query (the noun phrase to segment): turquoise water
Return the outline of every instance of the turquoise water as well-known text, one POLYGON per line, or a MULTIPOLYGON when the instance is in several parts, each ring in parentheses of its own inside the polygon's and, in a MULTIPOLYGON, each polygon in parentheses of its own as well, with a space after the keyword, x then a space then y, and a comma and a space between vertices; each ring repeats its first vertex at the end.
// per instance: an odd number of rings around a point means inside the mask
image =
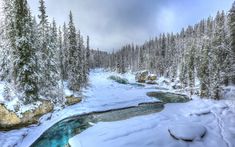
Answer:
POLYGON ((141 104, 138 106, 120 109, 106 111, 100 112, 91 113, 65 119, 57 123, 46 131, 43 134, 35 143, 30 146, 33 147, 63 147, 67 146, 68 142, 69 139, 74 136, 80 133, 88 128, 92 126, 92 124, 99 122, 108 122, 122 120, 137 116, 145 115, 155 113, 161 111, 164 107, 162 103, 156 102, 154 103, 149 103, 141 104))

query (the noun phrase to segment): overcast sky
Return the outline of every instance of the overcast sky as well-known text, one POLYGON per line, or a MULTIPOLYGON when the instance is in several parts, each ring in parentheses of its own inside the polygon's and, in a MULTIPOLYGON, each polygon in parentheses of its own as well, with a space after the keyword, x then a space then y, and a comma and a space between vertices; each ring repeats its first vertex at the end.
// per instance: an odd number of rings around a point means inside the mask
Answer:
MULTIPOLYGON (((215 16, 217 10, 224 10, 227 12, 230 8, 234 0, 46 0, 47 13, 50 19, 54 18, 60 26, 65 22, 68 22, 68 15, 70 10, 73 12, 76 25, 81 31, 83 35, 89 35, 91 39, 91 47, 95 49, 98 48, 101 50, 110 51, 114 49, 118 49, 125 44, 130 43, 142 44, 146 40, 152 37, 154 37, 164 32, 177 32, 181 30, 181 28, 191 24, 192 25, 209 16, 215 16)), ((34 15, 38 15, 38 8, 39 4, 38 0, 28 0, 32 11, 34 15)))

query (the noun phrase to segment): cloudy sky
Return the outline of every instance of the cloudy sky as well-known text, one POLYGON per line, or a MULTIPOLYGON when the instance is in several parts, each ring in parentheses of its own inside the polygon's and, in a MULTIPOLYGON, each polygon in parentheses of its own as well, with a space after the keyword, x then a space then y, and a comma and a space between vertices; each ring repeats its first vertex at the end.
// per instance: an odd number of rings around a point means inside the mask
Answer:
MULTIPOLYGON (((181 30, 181 28, 191 24, 191 25, 196 23, 202 19, 211 16, 215 16, 217 10, 224 10, 227 12, 230 8, 234 0, 46 0, 47 13, 50 19, 54 18, 60 26, 65 22, 68 22, 68 14, 70 10, 73 12, 76 25, 84 35, 89 35, 91 39, 91 47, 95 49, 98 48, 102 50, 110 51, 114 49, 118 49, 122 46, 128 43, 133 43, 140 44, 152 37, 159 35, 159 33, 168 32, 177 32, 181 30)), ((38 15, 38 0, 28 0, 33 14, 38 15)))

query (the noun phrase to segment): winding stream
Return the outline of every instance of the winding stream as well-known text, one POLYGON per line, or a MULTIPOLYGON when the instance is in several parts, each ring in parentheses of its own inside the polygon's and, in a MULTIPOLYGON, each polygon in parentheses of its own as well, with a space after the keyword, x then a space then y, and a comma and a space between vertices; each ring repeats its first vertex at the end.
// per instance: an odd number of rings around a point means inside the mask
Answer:
POLYGON ((155 113, 161 111, 164 107, 163 103, 159 102, 154 102, 150 103, 143 103, 136 106, 126 108, 110 110, 106 111, 89 113, 65 119, 57 123, 46 131, 42 135, 35 143, 30 146, 33 147, 63 147, 67 145, 70 138, 80 133, 90 127, 94 124, 98 122, 108 122, 122 120, 137 116, 145 115, 155 113))
POLYGON ((136 106, 124 108, 110 110, 90 113, 76 116, 67 118, 57 123, 50 128, 39 137, 31 146, 32 147, 63 147, 68 145, 68 140, 74 136, 81 133, 83 131, 90 127, 92 127, 95 123, 102 122, 109 122, 127 119, 133 117, 137 116, 146 115, 159 112, 164 109, 164 103, 186 102, 189 101, 188 97, 184 95, 180 95, 166 92, 150 92, 146 94, 150 97, 152 97, 157 98, 163 102, 157 102, 143 103, 136 106))

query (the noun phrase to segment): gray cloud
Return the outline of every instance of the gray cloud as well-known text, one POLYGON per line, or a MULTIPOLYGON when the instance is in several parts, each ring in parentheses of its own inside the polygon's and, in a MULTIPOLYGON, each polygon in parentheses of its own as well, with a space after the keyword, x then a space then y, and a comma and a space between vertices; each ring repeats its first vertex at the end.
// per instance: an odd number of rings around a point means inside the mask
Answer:
MULTIPOLYGON (((68 22, 68 14, 71 9, 77 26, 84 35, 89 35, 91 39, 91 48, 98 48, 102 50, 110 51, 113 49, 117 49, 128 43, 133 43, 140 44, 151 37, 153 37, 163 32, 176 32, 181 30, 181 28, 186 26, 189 24, 195 24, 200 20, 209 16, 209 15, 214 16, 217 10, 228 10, 232 4, 233 0, 185 0, 112 0, 46 0, 47 12, 51 20, 54 17, 60 26, 65 22, 68 22)), ((38 0, 28 0, 33 14, 38 15, 38 0)))

